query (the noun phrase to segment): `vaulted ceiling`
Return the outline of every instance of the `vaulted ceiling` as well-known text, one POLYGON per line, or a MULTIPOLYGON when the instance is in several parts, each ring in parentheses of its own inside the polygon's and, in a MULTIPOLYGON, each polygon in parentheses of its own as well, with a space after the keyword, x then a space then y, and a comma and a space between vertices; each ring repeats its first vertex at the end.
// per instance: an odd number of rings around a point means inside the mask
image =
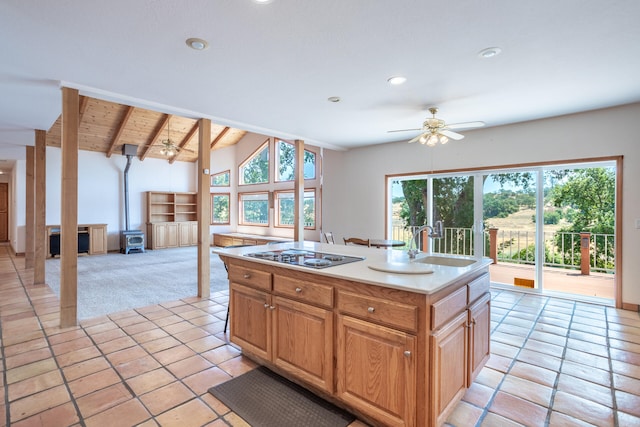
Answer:
MULTIPOLYGON (((143 161, 146 157, 167 159, 171 162, 178 161, 196 161, 198 156, 198 143, 199 133, 197 120, 97 99, 80 96, 79 149, 104 153, 109 157, 114 153, 120 155, 124 144, 137 145, 137 157, 143 161), (163 144, 169 138, 178 148, 177 154, 170 158, 161 152, 163 144)), ((210 148, 214 150, 235 144, 245 135, 245 131, 212 123, 210 148)), ((46 142, 48 146, 61 147, 61 117, 59 117, 47 133, 46 142)))

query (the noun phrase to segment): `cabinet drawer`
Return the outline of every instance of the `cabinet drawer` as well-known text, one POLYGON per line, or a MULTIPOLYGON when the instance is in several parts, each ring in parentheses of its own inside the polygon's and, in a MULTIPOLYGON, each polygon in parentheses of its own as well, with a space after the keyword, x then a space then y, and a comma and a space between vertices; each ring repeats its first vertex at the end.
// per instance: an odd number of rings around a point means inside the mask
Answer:
POLYGON ((490 280, 488 274, 484 274, 468 284, 468 303, 470 304, 489 291, 490 285, 490 280))
POLYGON ((467 304, 467 286, 463 286, 437 302, 431 306, 431 329, 436 330, 447 321, 457 315, 464 310, 467 304))
POLYGON ((277 294, 324 307, 329 308, 333 308, 333 287, 276 275, 274 278, 274 290, 277 294))
POLYGON ((231 282, 243 284, 252 287, 268 291, 271 291, 271 273, 241 266, 230 265, 228 275, 231 282))
POLYGON ((413 332, 417 331, 418 315, 418 309, 416 306, 352 293, 345 291, 338 291, 338 309, 343 313, 347 314, 381 324, 413 332))

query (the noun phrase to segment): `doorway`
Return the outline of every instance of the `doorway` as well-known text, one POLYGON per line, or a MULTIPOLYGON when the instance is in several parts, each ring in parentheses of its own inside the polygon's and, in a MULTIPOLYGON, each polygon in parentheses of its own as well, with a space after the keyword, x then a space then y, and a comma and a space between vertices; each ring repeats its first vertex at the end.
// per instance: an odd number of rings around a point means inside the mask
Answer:
POLYGON ((445 236, 421 245, 421 249, 442 253, 493 257, 495 263, 490 267, 492 284, 513 287, 528 291, 549 293, 614 305, 621 292, 616 279, 616 217, 616 195, 619 190, 617 179, 620 159, 479 171, 471 173, 430 174, 388 178, 391 202, 388 207, 389 235, 406 240, 419 224, 432 224, 437 220, 444 220, 445 236))
POLYGON ((9 227, 9 221, 8 208, 9 204, 8 191, 8 183, 0 183, 0 242, 9 242, 9 235, 8 231, 9 227))

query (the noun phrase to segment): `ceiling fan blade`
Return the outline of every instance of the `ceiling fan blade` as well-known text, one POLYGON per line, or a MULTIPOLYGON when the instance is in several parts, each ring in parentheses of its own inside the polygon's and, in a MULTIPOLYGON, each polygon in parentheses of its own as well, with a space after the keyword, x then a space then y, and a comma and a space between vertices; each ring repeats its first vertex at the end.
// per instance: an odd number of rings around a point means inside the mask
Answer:
POLYGON ((408 143, 412 143, 417 142, 424 134, 425 136, 425 133, 421 133, 421 134, 415 137, 409 141, 408 142, 408 143))
POLYGON ((477 121, 473 122, 469 122, 446 125, 446 128, 451 129, 465 129, 476 128, 485 126, 485 123, 481 121, 477 121))
POLYGON ((386 131, 389 133, 398 132, 415 131, 423 130, 420 128, 415 128, 413 129, 406 129, 394 130, 390 130, 386 131))
POLYGON ((451 139, 456 140, 460 140, 464 138, 464 135, 448 130, 440 130, 439 133, 446 136, 451 139))

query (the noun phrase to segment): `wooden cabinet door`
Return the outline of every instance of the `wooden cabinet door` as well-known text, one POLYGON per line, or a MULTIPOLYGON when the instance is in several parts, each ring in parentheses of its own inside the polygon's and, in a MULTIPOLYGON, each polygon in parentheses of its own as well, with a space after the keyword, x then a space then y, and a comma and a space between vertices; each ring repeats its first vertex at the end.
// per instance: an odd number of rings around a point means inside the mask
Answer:
POLYGON ((90 247, 89 254, 107 254, 107 231, 106 226, 89 226, 90 242, 90 247))
POLYGON ((271 360, 272 349, 271 295, 233 282, 230 285, 230 298, 229 302, 230 316, 230 340, 246 351, 267 360, 271 360))
POLYGON ((414 426, 416 422, 416 336, 343 315, 337 315, 337 397, 356 408, 373 417, 386 426, 414 426))
POLYGON ((488 360, 490 356, 490 329, 491 325, 490 318, 490 305, 491 297, 490 293, 485 293, 474 305, 469 308, 469 377, 466 386, 470 386, 482 368, 488 360))
POLYGON ((273 361, 278 367, 290 372, 299 378, 328 392, 333 392, 333 312, 281 297, 273 297, 273 305, 275 309, 272 312, 273 320, 273 361))
POLYGON ((467 381, 468 323, 468 312, 466 310, 431 334, 431 352, 432 356, 431 367, 431 409, 432 425, 442 425, 455 406, 465 393, 467 381))
POLYGON ((164 223, 165 231, 165 247, 178 247, 179 243, 179 231, 177 223, 164 223))
POLYGON ((152 233, 148 237, 150 241, 150 249, 161 249, 167 247, 167 230, 165 224, 152 224, 151 227, 152 233))

